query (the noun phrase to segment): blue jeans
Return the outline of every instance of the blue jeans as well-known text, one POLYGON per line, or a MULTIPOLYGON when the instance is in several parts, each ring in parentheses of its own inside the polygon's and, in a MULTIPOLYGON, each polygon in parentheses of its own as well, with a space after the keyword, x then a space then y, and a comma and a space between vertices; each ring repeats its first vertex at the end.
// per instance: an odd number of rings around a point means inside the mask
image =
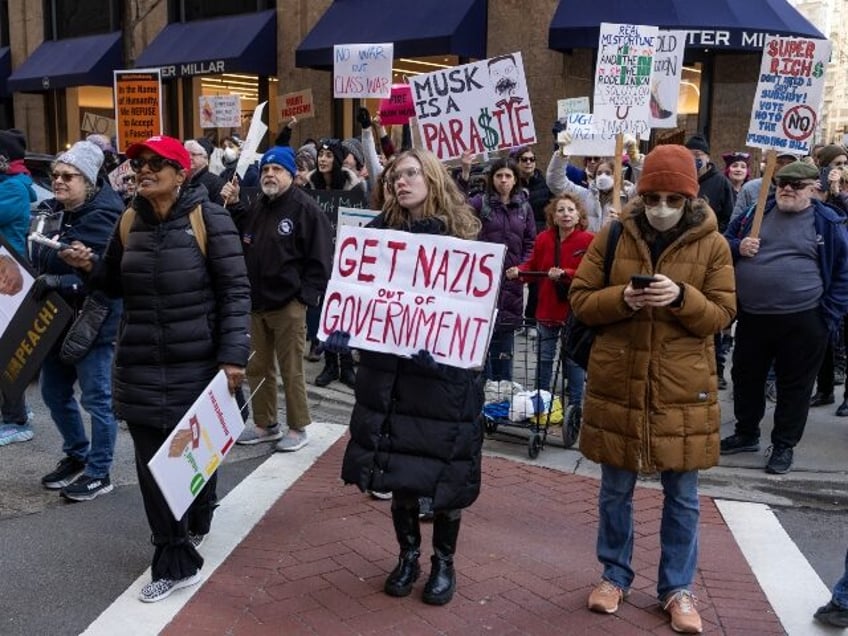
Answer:
POLYGON ((843 575, 835 585, 832 594, 832 600, 838 605, 843 608, 848 608, 848 552, 846 552, 845 561, 845 567, 843 575))
MULTIPOLYGON (((539 323, 538 328, 539 332, 538 389, 551 391, 553 364, 556 356, 557 346, 562 328, 561 326, 549 326, 539 323)), ((567 383, 568 404, 581 404, 585 380, 585 371, 569 358, 563 357, 564 372, 567 383)), ((555 386, 553 391, 556 395, 555 386)))
POLYGON ((510 328, 505 330, 498 330, 494 331, 490 343, 484 372, 486 380, 512 380, 513 376, 513 360, 514 338, 514 330, 510 328))
POLYGON ((63 439, 63 450, 66 455, 86 463, 85 474, 95 478, 108 476, 112 462, 116 436, 117 424, 112 410, 111 395, 111 367, 115 347, 110 343, 96 345, 76 365, 65 365, 58 359, 58 346, 47 356, 43 365, 41 377, 42 396, 63 439), (91 418, 91 443, 87 437, 80 410, 80 404, 89 414, 91 418), (80 403, 75 398, 74 385, 78 380, 81 391, 80 403))
MULTIPOLYGON (((682 589, 691 589, 697 563, 699 527, 698 471, 679 472, 665 471, 660 474, 664 497, 660 532, 661 554, 658 572, 657 595, 661 601, 671 593, 682 589)), ((631 586, 634 576, 631 565, 634 539, 632 499, 638 473, 603 464, 599 503, 599 527, 597 543, 597 556, 604 568, 603 578, 625 590, 631 586)))

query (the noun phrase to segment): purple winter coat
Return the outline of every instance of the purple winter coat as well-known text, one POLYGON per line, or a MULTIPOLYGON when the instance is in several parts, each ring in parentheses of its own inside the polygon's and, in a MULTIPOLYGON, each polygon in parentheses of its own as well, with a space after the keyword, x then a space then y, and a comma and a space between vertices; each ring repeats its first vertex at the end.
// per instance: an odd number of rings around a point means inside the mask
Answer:
MULTIPOLYGON (((477 240, 502 244, 507 248, 504 260, 504 271, 513 266, 517 266, 528 259, 531 254, 536 234, 536 227, 533 211, 525 191, 521 190, 512 196, 507 206, 502 203, 498 194, 482 194, 471 198, 469 202, 477 213, 482 223, 482 228, 477 240), (488 197, 488 210, 483 210, 483 197, 488 197)), ((518 279, 510 281, 503 278, 498 301, 497 329, 514 329, 521 325, 523 314, 523 283, 518 279)))

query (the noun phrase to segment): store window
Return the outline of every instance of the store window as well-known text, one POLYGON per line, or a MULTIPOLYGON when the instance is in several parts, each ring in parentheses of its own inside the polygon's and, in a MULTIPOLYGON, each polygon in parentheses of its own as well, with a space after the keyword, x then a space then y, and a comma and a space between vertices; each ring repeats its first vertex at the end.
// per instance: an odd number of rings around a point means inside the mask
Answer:
POLYGON ((186 22, 261 11, 276 7, 275 0, 172 0, 169 4, 170 22, 186 22))
POLYGON ((45 0, 44 6, 45 26, 45 39, 59 40, 69 38, 109 33, 121 30, 121 0, 45 0))

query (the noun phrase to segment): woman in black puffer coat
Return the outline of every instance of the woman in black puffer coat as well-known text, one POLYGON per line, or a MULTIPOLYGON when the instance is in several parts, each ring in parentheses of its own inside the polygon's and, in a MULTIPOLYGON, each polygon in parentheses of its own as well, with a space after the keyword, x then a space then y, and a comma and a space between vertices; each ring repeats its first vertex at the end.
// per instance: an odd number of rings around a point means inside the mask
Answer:
MULTIPOLYGON (((400 551, 399 563, 385 582, 384 591, 391 596, 408 596, 420 573, 419 497, 432 497, 434 513, 432 569, 422 597, 428 604, 443 605, 451 600, 455 587, 453 561, 460 524, 461 509, 472 504, 480 493, 482 432, 481 414, 483 399, 480 373, 436 363, 428 352, 420 351, 413 359, 362 350, 355 388, 356 401, 350 423, 351 438, 344 457, 342 475, 344 482, 356 484, 360 489, 393 493, 392 516, 400 551)), ((399 155, 387 178, 393 192, 383 211, 369 226, 417 233, 438 234, 474 240, 481 225, 438 159, 428 151, 414 149, 399 155)))

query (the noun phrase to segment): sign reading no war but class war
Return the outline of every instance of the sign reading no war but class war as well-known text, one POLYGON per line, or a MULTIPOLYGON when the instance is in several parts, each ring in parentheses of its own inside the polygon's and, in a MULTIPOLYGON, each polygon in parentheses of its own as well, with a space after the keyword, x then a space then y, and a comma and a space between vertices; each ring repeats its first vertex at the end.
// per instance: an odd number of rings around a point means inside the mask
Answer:
POLYGON ((421 138, 426 148, 443 160, 459 157, 467 148, 476 153, 496 151, 536 143, 536 136, 521 52, 517 52, 409 78, 421 138))
POLYGON ((825 40, 768 36, 764 45, 759 79, 752 110, 746 142, 748 146, 766 149, 785 150, 799 154, 809 154, 821 104, 825 72, 831 53, 831 43, 825 40))
POLYGON ((333 74, 334 90, 334 98, 389 98, 391 93, 393 49, 393 43, 381 43, 379 44, 346 44, 334 46, 334 70, 333 74))
POLYGON ((236 400, 229 391, 227 376, 220 370, 186 413, 160 448, 147 464, 161 490, 175 519, 181 519, 200 491, 217 469, 244 428, 244 424, 236 400))
POLYGON ((351 333, 350 347, 408 356, 425 349, 440 363, 461 368, 481 367, 483 363, 494 322, 494 314, 501 280, 505 245, 465 240, 449 237, 364 228, 344 225, 339 228, 332 274, 325 296, 319 327, 319 339, 324 340, 335 330, 351 333))

